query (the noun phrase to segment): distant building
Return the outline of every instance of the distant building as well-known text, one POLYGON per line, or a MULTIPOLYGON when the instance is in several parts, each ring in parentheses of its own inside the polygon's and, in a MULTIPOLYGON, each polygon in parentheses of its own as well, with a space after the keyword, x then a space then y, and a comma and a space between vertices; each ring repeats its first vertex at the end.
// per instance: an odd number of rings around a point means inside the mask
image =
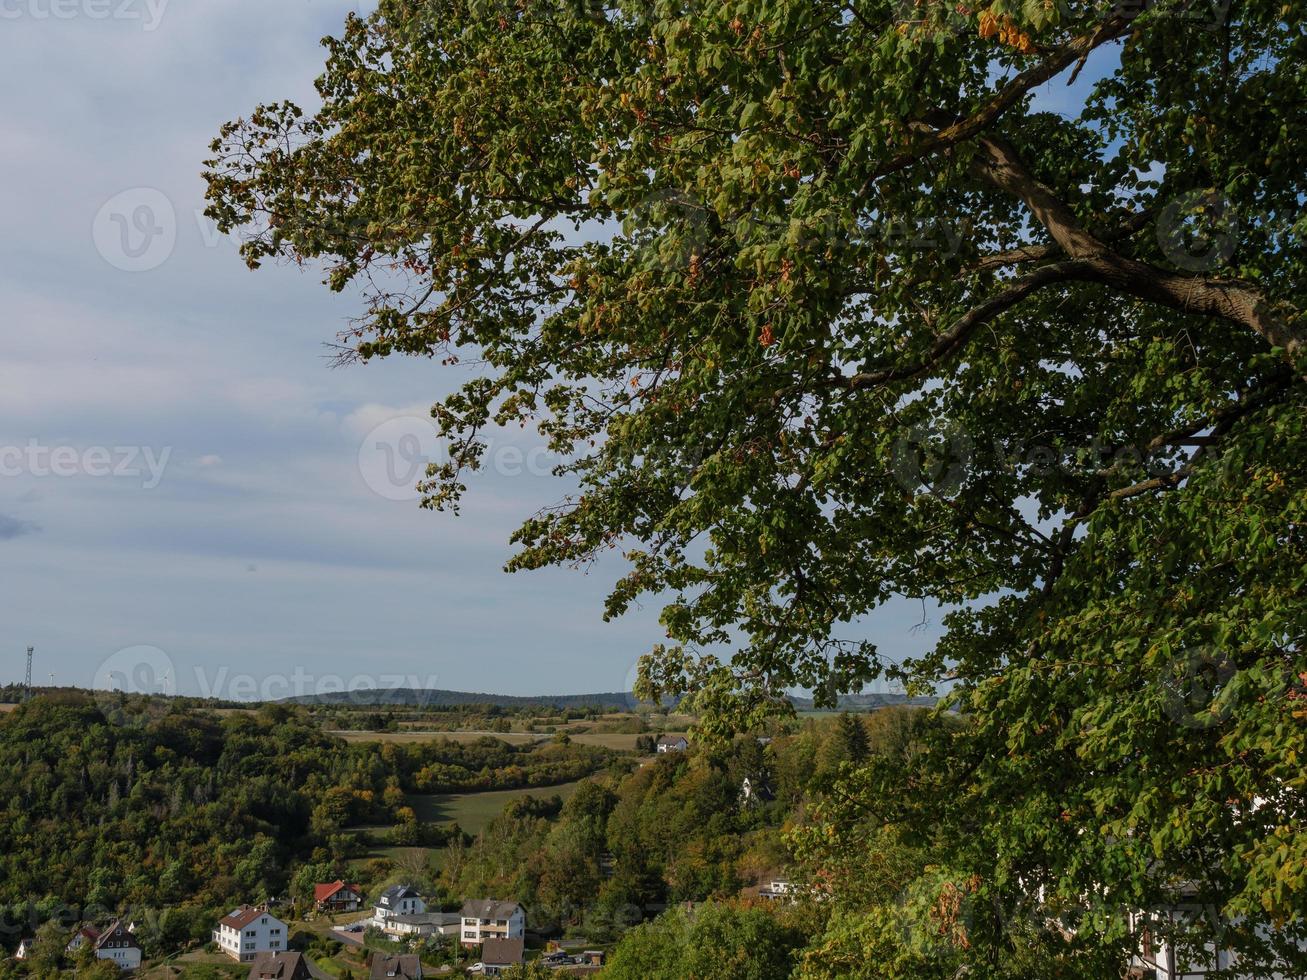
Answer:
POLYGON ((750 808, 774 800, 774 794, 764 780, 760 779, 756 781, 746 776, 742 781, 740 800, 742 808, 750 808))
POLYGON ((383 953, 376 953, 371 961, 370 976, 373 980, 421 980, 424 975, 420 959, 415 955, 399 955, 383 953))
POLYGON ((288 949, 289 932, 286 924, 268 912, 265 906, 254 907, 243 904, 220 920, 213 934, 213 939, 223 953, 241 962, 252 962, 262 954, 284 952, 288 949))
POLYGON ((521 965, 524 961, 524 940, 520 938, 487 938, 482 945, 481 958, 482 976, 497 977, 511 967, 521 965))
POLYGON ((95 955, 97 959, 111 961, 122 970, 134 970, 140 967, 142 960, 142 949, 130 930, 121 921, 114 921, 102 932, 94 942, 95 955))
POLYGON ((759 891, 759 897, 768 900, 786 900, 795 901, 799 893, 799 888, 787 879, 773 879, 759 891))
POLYGON ((689 745, 688 740, 685 736, 677 735, 672 736, 664 735, 657 740, 656 749, 657 753, 678 752, 683 752, 687 750, 689 745))
POLYGON ((491 939, 523 939, 525 931, 525 913, 521 906, 514 902, 504 902, 493 900, 473 900, 465 903, 461 911, 460 941, 465 947, 481 944, 491 939))
POLYGON ((362 894, 358 886, 339 879, 332 883, 314 885, 314 903, 319 912, 356 912, 362 904, 362 894))
POLYGON ((15 954, 16 959, 21 960, 26 960, 32 955, 36 942, 35 938, 25 938, 20 941, 15 954))
POLYGON ((247 980, 313 980, 313 976, 304 957, 299 952, 281 952, 261 955, 254 961, 247 980))
POLYGON ((407 916, 420 915, 426 913, 426 904, 416 889, 408 885, 395 885, 386 889, 379 897, 374 905, 374 920, 379 927, 385 929, 387 920, 396 916, 407 916))

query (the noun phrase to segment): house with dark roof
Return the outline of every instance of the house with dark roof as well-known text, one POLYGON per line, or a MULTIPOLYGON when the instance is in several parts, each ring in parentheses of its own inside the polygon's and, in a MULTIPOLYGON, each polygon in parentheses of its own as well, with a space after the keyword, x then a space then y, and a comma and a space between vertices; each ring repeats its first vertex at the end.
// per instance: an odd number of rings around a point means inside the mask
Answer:
POLYGON ((370 977, 374 980, 422 980, 424 975, 422 965, 418 956, 405 954, 390 954, 379 952, 373 956, 370 968, 370 977))
POLYGON ((682 735, 663 735, 658 740, 656 744, 656 749, 657 753, 679 752, 687 751, 689 746, 688 739, 682 735))
POLYGON ((374 904, 373 918, 377 926, 383 929, 387 928, 387 920, 393 917, 422 915, 426 913, 426 904, 417 890, 409 885, 400 884, 392 886, 383 891, 374 904))
POLYGON ((314 884, 314 902, 318 911, 327 912, 351 912, 359 909, 363 900, 361 891, 358 886, 339 879, 333 883, 314 884))
POLYGON ((213 939, 223 953, 241 962, 254 962, 261 954, 283 952, 288 949, 289 931, 286 923, 271 915, 264 905, 256 906, 242 905, 221 919, 213 933, 213 939))
POLYGON ((496 977, 511 967, 524 963, 524 940, 520 938, 488 938, 483 942, 480 961, 482 975, 496 977))
POLYGON ((93 943, 96 959, 110 961, 123 970, 133 970, 139 968, 143 957, 141 947, 128 927, 120 921, 114 921, 100 933, 93 943))
POLYGON ((280 952, 259 955, 253 962, 247 980, 313 980, 313 975, 304 957, 299 952, 280 952))
POLYGON ((466 901, 461 911, 460 942, 465 946, 475 946, 491 939, 522 939, 525 932, 525 912, 519 903, 487 899, 466 901))
POLYGON ((458 935, 462 919, 457 913, 426 912, 412 915, 392 915, 385 918, 381 929, 392 938, 423 937, 437 934, 453 937, 458 935))

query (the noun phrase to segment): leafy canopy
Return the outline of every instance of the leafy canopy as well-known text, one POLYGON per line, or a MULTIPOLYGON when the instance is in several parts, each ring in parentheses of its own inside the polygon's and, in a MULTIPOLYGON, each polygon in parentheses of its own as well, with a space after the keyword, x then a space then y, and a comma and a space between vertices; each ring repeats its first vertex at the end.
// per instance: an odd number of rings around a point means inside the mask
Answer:
POLYGON ((947 727, 905 767, 868 766, 859 780, 864 799, 897 801, 887 818, 911 828, 953 827, 957 868, 1137 908, 1187 887, 1224 912, 1281 921, 1304 912, 1304 567, 1304 195, 1307 190, 1307 37, 1298 0, 1087 2, 1080 0, 742 0, 729 4, 642 0, 597 5, 559 0, 385 0, 330 39, 315 112, 276 102, 222 128, 208 168, 210 212, 224 230, 242 230, 246 260, 322 261, 332 289, 361 288, 367 301, 342 356, 476 359, 470 379, 432 411, 452 450, 424 484, 427 506, 455 510, 494 426, 533 425, 549 440, 576 491, 521 526, 512 570, 585 561, 619 548, 630 565, 607 601, 612 616, 645 594, 663 598, 670 645, 645 665, 649 689, 694 690, 709 729, 757 720, 794 684, 828 698, 887 671, 924 686, 945 679, 973 726, 947 727), (900 665, 860 638, 856 625, 897 595, 948 605, 945 639, 926 657, 900 665))

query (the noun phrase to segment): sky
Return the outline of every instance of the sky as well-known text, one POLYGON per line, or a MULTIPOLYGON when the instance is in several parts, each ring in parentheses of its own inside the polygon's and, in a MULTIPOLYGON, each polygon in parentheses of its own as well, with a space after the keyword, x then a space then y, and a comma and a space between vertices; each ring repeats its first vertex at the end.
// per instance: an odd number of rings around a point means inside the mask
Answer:
MULTIPOLYGON (((422 511, 414 500, 415 461, 439 452, 426 419, 430 404, 463 380, 462 369, 402 358, 338 369, 324 347, 359 309, 357 296, 330 294, 316 269, 268 266, 253 274, 240 262, 235 245, 203 218, 202 162, 220 125, 262 102, 290 98, 310 106, 323 55, 318 42, 361 5, 341 0, 0 0, 0 88, 8 94, 0 120, 0 527, 0 683, 22 679, 25 647, 36 646, 36 683, 163 690, 247 700, 346 688, 412 686, 525 695, 629 690, 638 657, 663 638, 654 603, 612 624, 602 622, 602 601, 618 565, 504 575, 512 528, 567 491, 548 475, 548 459, 530 435, 492 445, 490 472, 476 477, 461 518, 422 511)), ((920 652, 939 635, 937 614, 921 629, 922 608, 914 603, 891 607, 863 629, 893 658, 920 652)))

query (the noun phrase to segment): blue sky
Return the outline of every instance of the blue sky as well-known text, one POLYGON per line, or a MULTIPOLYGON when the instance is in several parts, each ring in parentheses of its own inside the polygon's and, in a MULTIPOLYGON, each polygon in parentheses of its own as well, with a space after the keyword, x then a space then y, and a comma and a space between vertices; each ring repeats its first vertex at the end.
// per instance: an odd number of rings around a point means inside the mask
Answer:
MULTIPOLYGON (((37 646, 36 679, 87 686, 144 664, 167 689, 241 697, 350 684, 412 682, 448 688, 519 694, 617 690, 628 686, 635 660, 662 636, 653 607, 604 625, 600 606, 615 566, 505 576, 508 535, 519 521, 566 490, 547 476, 530 437, 500 440, 460 519, 421 511, 386 472, 386 450, 402 474, 430 403, 463 378, 456 370, 403 359, 334 370, 323 347, 357 310, 356 297, 330 295, 315 270, 271 267, 252 274, 203 218, 202 160, 219 125, 260 102, 290 97, 309 105, 322 56, 318 41, 358 5, 335 0, 5 0, 0 19, 0 85, 8 95, 0 124, 0 310, 0 560, 3 570, 0 682, 21 678, 23 647, 37 646)), ((919 604, 892 607, 866 628, 892 657, 917 652, 939 635, 935 624, 918 630, 919 604)))

